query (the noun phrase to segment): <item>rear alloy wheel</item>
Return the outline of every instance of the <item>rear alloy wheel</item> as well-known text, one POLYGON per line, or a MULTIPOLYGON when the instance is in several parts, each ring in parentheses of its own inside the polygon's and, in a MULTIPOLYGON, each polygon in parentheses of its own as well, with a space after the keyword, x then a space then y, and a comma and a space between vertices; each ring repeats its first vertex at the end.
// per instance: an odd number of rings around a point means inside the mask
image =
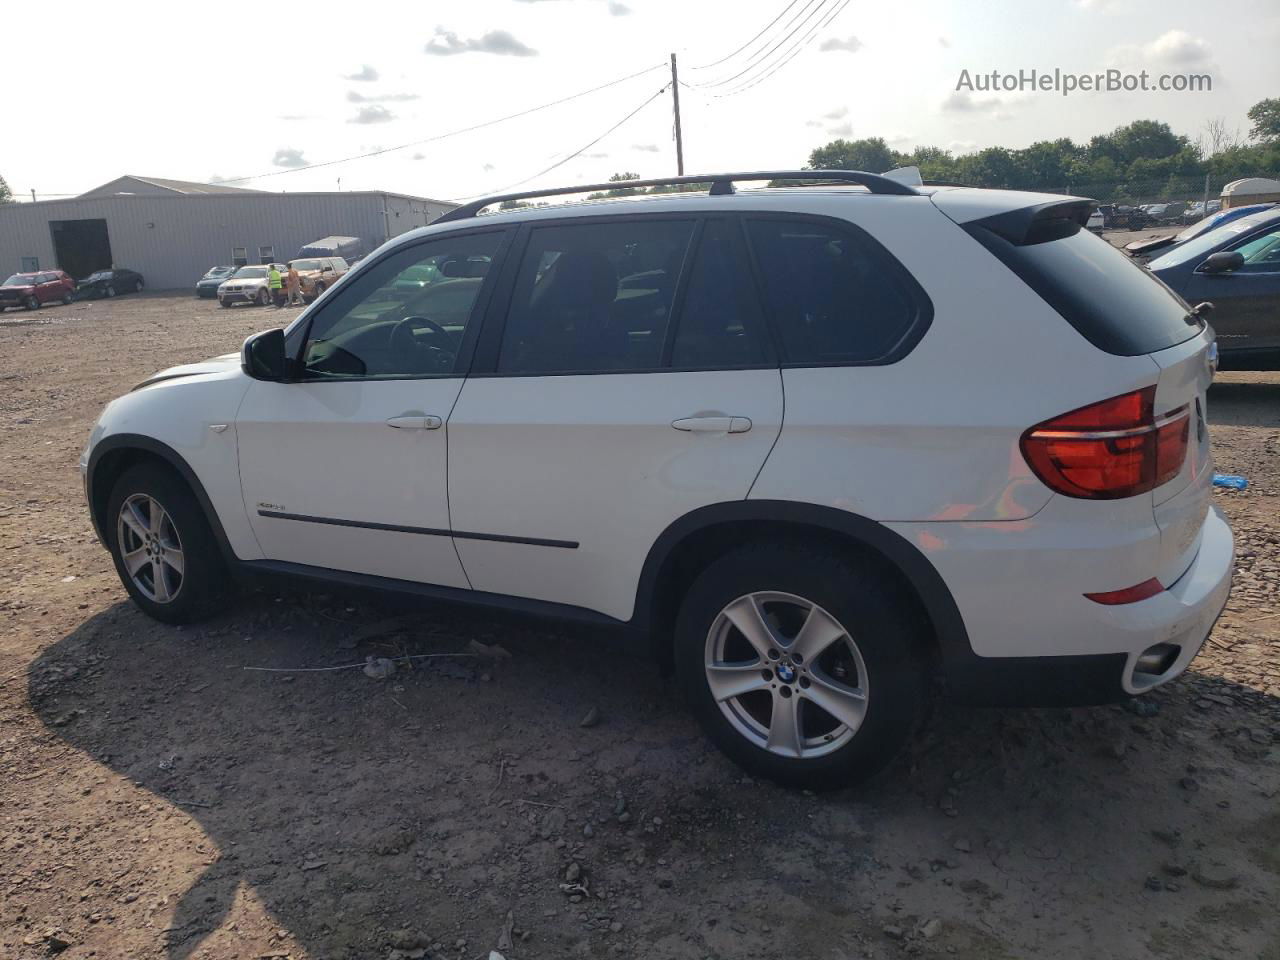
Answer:
POLYGON ((158 464, 146 463, 130 468, 117 480, 109 499, 106 517, 111 553, 120 579, 136 605, 151 616, 167 623, 188 623, 213 613, 226 593, 229 582, 226 569, 204 513, 188 487, 175 473, 158 464))
POLYGON ((113 298, 116 294, 114 286, 109 284, 105 289, 105 296, 109 298, 113 298))
POLYGON ((920 621, 897 584, 860 562, 835 550, 782 543, 741 549, 714 562, 697 578, 682 604, 676 628, 676 667, 686 694, 711 738, 748 772, 792 785, 827 788, 859 782, 882 768, 906 741, 922 709, 924 692, 920 621))
POLYGON ((133 293, 140 293, 143 288, 143 282, 140 278, 134 282, 133 293))
POLYGON ((72 293, 68 292, 63 295, 60 302, 64 305, 71 305, 73 302, 73 298, 72 293))
POLYGON ((37 310, 40 306, 39 300, 33 295, 27 297, 23 304, 26 310, 37 310))

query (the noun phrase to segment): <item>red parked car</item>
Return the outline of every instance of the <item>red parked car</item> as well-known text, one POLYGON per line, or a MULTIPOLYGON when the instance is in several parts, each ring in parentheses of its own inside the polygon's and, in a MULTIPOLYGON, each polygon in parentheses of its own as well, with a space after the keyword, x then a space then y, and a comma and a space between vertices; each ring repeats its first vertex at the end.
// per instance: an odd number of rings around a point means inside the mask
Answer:
POLYGON ((9 307, 23 307, 32 311, 45 303, 52 302, 71 303, 76 286, 75 281, 67 274, 60 270, 45 271, 15 274, 6 279, 0 287, 0 312, 9 307))

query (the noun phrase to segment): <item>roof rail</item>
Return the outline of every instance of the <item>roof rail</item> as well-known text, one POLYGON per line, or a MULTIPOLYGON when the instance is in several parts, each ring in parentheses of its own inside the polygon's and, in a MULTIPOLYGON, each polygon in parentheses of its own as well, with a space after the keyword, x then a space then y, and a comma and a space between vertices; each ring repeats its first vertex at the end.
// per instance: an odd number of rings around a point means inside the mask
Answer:
POLYGON ((788 171, 762 171, 739 173, 723 173, 621 181, 493 195, 464 204, 444 214, 433 222, 441 223, 474 217, 483 209, 494 204, 515 200, 522 200, 553 196, 641 187, 710 183, 709 196, 735 194, 734 182, 743 181, 803 180, 807 181, 849 183, 865 186, 872 194, 903 195, 917 195, 917 191, 908 185, 879 175, 859 171, 837 170, 792 170, 788 171))

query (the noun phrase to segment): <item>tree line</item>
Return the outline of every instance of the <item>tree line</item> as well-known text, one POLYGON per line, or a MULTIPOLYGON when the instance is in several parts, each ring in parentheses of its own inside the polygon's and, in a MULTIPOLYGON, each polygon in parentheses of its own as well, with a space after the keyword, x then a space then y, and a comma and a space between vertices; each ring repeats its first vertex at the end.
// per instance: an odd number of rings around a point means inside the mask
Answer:
POLYGON ((1107 203, 1164 193, 1168 199, 1182 199, 1208 176, 1216 194, 1227 181, 1253 176, 1276 176, 1280 171, 1280 97, 1255 103, 1247 114, 1252 125, 1247 140, 1229 129, 1222 120, 1211 121, 1196 140, 1174 132, 1167 123, 1141 119, 1079 144, 1068 138, 1040 141, 1018 150, 995 146, 960 155, 936 146, 922 146, 908 152, 893 150, 882 138, 838 139, 810 152, 809 169, 848 169, 879 173, 902 166, 918 166, 924 179, 983 187, 1082 192, 1107 203))

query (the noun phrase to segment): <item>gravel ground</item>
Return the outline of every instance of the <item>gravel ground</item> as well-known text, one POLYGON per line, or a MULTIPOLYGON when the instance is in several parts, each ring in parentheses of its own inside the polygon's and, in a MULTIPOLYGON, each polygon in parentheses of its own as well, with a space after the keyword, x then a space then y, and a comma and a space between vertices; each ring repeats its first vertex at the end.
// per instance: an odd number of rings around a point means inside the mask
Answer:
POLYGON ((75 463, 100 406, 157 368, 225 352, 281 314, 150 294, 0 317, 0 549, 7 577, 0 595, 0 957, 199 958, 488 958, 660 958, 1103 957, 1280 958, 1280 776, 1275 745, 1280 737, 1280 516, 1280 375, 1226 374, 1210 393, 1209 411, 1219 470, 1247 475, 1249 490, 1214 494, 1236 528, 1239 555, 1235 591, 1219 627, 1187 675, 1134 706, 1052 711, 980 711, 941 704, 905 756, 858 791, 812 796, 749 780, 711 748, 657 673, 590 636, 346 595, 257 593, 199 628, 174 629, 151 622, 132 608, 88 525, 75 463), (500 645, 510 658, 428 658, 380 683, 355 670, 316 671, 376 655, 454 653, 476 642, 500 645))

